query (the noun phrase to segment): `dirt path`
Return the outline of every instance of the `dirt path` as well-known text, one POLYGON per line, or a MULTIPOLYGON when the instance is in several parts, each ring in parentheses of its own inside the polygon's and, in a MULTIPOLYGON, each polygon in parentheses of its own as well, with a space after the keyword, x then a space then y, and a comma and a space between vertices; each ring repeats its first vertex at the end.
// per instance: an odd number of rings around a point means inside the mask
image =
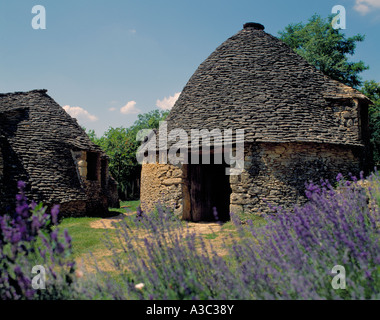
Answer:
MULTIPOLYGON (((226 250, 223 245, 223 241, 225 232, 222 228, 221 224, 213 222, 197 222, 199 223, 189 222, 188 227, 190 232, 202 237, 205 241, 206 249, 211 251, 211 248, 219 254, 224 255, 226 254, 226 250)), ((93 257, 91 258, 87 255, 82 256, 77 259, 78 266, 84 266, 89 270, 94 270, 93 265, 93 258, 95 258, 100 268, 105 271, 112 271, 113 268, 109 261, 113 254, 107 249, 101 249, 103 250, 98 250, 92 253, 93 257)), ((121 222, 125 217, 137 215, 135 211, 128 213, 122 213, 113 217, 101 219, 90 223, 90 227, 96 229, 115 229, 115 223, 121 222)), ((136 241, 142 240, 149 235, 144 232, 134 231, 136 234, 136 241)))
MULTIPOLYGON (((115 223, 121 222, 124 218, 124 217, 137 215, 135 211, 130 213, 121 213, 120 215, 108 218, 101 219, 90 223, 90 227, 96 229, 115 229, 115 223)), ((200 235, 220 232, 222 228, 220 224, 211 222, 199 222, 195 223, 193 222, 189 222, 188 225, 191 231, 196 233, 200 235)))
POLYGON ((128 213, 122 213, 117 216, 101 219, 90 223, 90 227, 96 229, 115 229, 114 223, 116 223, 121 222, 124 218, 128 216, 132 216, 136 215, 136 212, 132 212, 128 213))

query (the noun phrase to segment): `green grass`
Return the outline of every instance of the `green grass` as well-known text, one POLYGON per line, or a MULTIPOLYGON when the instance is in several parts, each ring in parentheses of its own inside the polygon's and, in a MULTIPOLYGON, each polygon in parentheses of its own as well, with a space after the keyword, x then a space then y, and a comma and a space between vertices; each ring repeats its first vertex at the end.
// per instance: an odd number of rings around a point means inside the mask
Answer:
POLYGON ((63 230, 63 229, 67 229, 69 233, 72 238, 73 249, 73 253, 75 258, 84 254, 95 251, 101 249, 105 249, 104 240, 103 242, 105 231, 104 229, 95 229, 90 227, 90 223, 96 221, 100 220, 100 218, 89 218, 86 217, 82 218, 64 218, 59 227, 63 230))
MULTIPOLYGON (((237 213, 238 216, 242 224, 246 224, 248 220, 251 220, 254 226, 256 227, 260 227, 265 225, 266 223, 266 221, 264 217, 259 215, 244 213, 237 213)), ((224 223, 222 227, 223 230, 228 231, 232 231, 236 229, 236 228, 232 222, 231 221, 227 221, 229 222, 224 223)))
MULTIPOLYGON (((101 220, 101 218, 82 217, 80 218, 64 218, 61 222, 59 226, 61 230, 67 229, 72 238, 73 252, 75 258, 87 253, 96 251, 106 249, 104 241, 106 231, 110 236, 114 235, 114 230, 96 229, 91 227, 90 223, 101 220)), ((126 208, 110 208, 110 217, 119 215, 121 213, 130 212, 134 212, 141 201, 125 201, 120 204, 122 206, 126 206, 126 208)))
POLYGON ((380 173, 378 172, 377 172, 373 179, 372 186, 372 193, 375 201, 380 208, 380 173))
POLYGON ((137 200, 133 201, 124 201, 120 202, 120 208, 110 208, 110 211, 113 212, 125 213, 126 212, 135 212, 140 204, 140 200, 137 200))
MULTIPOLYGON (((84 218, 64 218, 60 224, 60 229, 62 230, 67 229, 72 239, 74 258, 83 257, 90 252, 94 253, 98 251, 107 250, 105 243, 106 232, 112 239, 115 235, 115 230, 111 229, 97 229, 90 226, 91 223, 101 220, 101 218, 82 217, 84 218)), ((110 208, 110 217, 117 216, 121 213, 128 213, 135 212, 140 204, 140 201, 124 201, 120 203, 121 208, 110 208)), ((214 232, 209 234, 205 234, 204 238, 208 240, 223 239, 218 236, 224 234, 237 234, 236 228, 231 221, 230 221, 223 224, 221 232, 214 232)), ((260 216, 245 214, 238 214, 239 217, 243 224, 245 224, 247 220, 251 220, 255 226, 259 227, 265 224, 265 219, 260 216)), ((125 218, 128 225, 133 228, 135 227, 135 215, 130 215, 125 218)), ((187 221, 182 221, 183 225, 186 225, 187 221)))
POLYGON ((212 240, 217 238, 218 236, 218 234, 216 233, 211 233, 209 234, 205 234, 204 237, 205 239, 212 240))

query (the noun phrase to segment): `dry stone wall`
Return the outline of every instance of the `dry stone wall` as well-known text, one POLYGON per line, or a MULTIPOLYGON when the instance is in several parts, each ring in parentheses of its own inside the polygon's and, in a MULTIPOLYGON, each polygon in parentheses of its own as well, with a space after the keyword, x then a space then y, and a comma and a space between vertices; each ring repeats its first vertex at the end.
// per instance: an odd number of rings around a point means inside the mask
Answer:
POLYGON ((142 164, 141 181, 140 197, 142 210, 149 212, 153 210, 158 201, 167 206, 174 209, 174 213, 178 216, 182 217, 182 183, 183 175, 182 170, 180 167, 169 164, 142 164))
POLYGON ((87 152, 83 151, 71 151, 72 154, 77 166, 77 171, 78 177, 82 177, 80 178, 85 179, 87 178, 87 152))
MULTIPOLYGON (((95 215, 101 215, 108 210, 108 206, 117 204, 117 201, 112 200, 112 203, 110 200, 110 196, 108 193, 106 188, 102 188, 101 183, 101 170, 100 157, 98 157, 96 166, 91 170, 94 170, 93 176, 97 178, 94 180, 89 180, 88 177, 89 170, 87 161, 88 157, 88 151, 78 150, 80 151, 71 151, 76 164, 78 177, 87 196, 87 200, 85 204, 85 213, 95 215)), ((116 184, 114 187, 115 189, 112 196, 117 196, 116 184)), ((104 179, 107 179, 108 175, 108 170, 106 170, 104 179)), ((106 181, 105 186, 108 186, 108 181, 106 181)), ((77 207, 76 206, 75 202, 73 202, 73 206, 77 207)), ((80 208, 83 205, 79 204, 80 208)))
MULTIPOLYGON (((333 182, 339 172, 347 177, 351 173, 358 176, 360 172, 360 156, 363 149, 360 148, 329 144, 311 143, 259 143, 246 145, 244 160, 244 171, 239 175, 230 175, 231 192, 230 199, 230 212, 256 214, 267 213, 271 210, 268 204, 290 208, 294 203, 301 204, 306 201, 304 196, 305 182, 310 181, 319 182, 321 178, 328 179, 333 182)), ((188 205, 190 199, 185 198, 189 194, 182 188, 186 188, 186 167, 180 167, 162 164, 143 164, 141 179, 141 201, 143 210, 151 211, 158 201, 175 209, 176 216, 182 217, 183 207, 188 205)))
POLYGON ((294 203, 302 204, 304 200, 305 181, 319 182, 322 177, 333 181, 339 172, 347 176, 350 172, 358 176, 360 169, 359 161, 355 151, 347 146, 332 145, 313 143, 309 144, 293 143, 262 143, 255 145, 250 145, 245 152, 245 162, 243 174, 236 176, 230 176, 230 183, 232 191, 230 199, 230 211, 234 212, 255 213, 264 213, 270 210, 267 203, 271 203, 278 206, 289 207, 294 203))

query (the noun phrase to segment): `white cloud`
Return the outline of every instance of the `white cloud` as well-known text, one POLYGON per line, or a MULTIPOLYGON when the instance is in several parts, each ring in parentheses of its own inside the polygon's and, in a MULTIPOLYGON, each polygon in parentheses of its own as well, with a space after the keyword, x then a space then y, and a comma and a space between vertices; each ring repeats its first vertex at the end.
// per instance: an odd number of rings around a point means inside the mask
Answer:
POLYGON ((364 15, 371 11, 372 10, 376 9, 380 9, 380 0, 356 0, 355 3, 354 9, 363 15, 364 15))
POLYGON ((181 92, 177 92, 179 93, 175 93, 174 96, 172 96, 166 97, 161 100, 158 99, 156 102, 156 106, 161 109, 164 110, 169 110, 173 107, 175 103, 178 99, 180 95, 181 92))
POLYGON ((112 112, 117 110, 116 109, 115 107, 114 107, 110 107, 108 110, 112 112))
POLYGON ((136 32, 136 29, 130 29, 129 32, 131 34, 136 34, 137 30, 136 32))
POLYGON ((98 120, 98 118, 94 115, 91 114, 86 110, 80 107, 76 106, 77 107, 72 107, 68 105, 64 105, 63 108, 71 117, 76 118, 79 122, 83 121, 84 122, 91 121, 89 122, 94 122, 98 120))
POLYGON ((121 108, 120 111, 123 114, 136 114, 141 112, 140 110, 136 108, 136 102, 134 101, 129 101, 126 105, 121 108))

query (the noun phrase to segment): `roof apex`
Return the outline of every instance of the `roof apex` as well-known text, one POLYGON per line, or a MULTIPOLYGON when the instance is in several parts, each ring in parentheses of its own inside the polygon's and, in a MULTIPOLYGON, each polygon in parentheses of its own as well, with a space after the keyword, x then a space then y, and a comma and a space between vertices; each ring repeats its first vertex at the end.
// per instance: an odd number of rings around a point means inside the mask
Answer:
POLYGON ((245 29, 252 28, 256 30, 264 30, 265 28, 262 24, 253 22, 248 22, 243 25, 244 30, 245 29))
POLYGON ((26 91, 20 91, 4 93, 0 93, 0 96, 15 95, 22 95, 34 93, 41 93, 46 94, 48 90, 46 89, 32 89, 34 90, 26 91))
POLYGON ((358 107, 354 100, 359 99, 368 103, 368 99, 358 91, 326 76, 300 56, 281 40, 265 32, 262 25, 252 22, 244 24, 244 28, 221 44, 198 68, 189 80, 167 117, 168 129, 181 128, 189 132, 193 129, 205 129, 212 130, 218 128, 246 130, 246 142, 293 142, 302 141, 356 145, 362 145, 358 124, 358 116, 354 109, 358 107), (352 110, 352 128, 341 127, 340 110, 345 108, 352 110))

